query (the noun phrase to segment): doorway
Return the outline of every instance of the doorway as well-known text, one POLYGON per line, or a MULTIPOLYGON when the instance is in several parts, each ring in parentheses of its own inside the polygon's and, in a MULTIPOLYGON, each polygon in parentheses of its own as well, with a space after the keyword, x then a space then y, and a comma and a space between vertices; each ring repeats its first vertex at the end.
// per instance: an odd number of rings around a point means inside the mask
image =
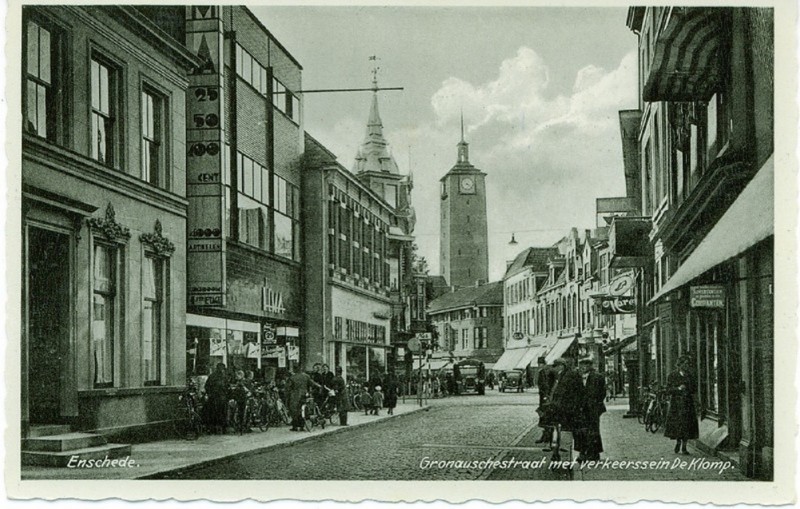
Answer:
POLYGON ((62 379, 69 349, 70 319, 70 235, 36 227, 29 227, 27 239, 27 312, 28 352, 28 394, 29 416, 31 424, 42 424, 59 423, 61 419, 61 405, 62 379))

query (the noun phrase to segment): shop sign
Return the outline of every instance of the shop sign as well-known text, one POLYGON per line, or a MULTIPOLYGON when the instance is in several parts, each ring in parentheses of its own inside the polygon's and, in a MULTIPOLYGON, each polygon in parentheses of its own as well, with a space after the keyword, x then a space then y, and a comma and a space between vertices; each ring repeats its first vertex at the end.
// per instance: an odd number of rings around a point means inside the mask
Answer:
POLYGON ((215 330, 212 330, 212 335, 210 339, 210 356, 223 356, 226 350, 225 343, 220 335, 218 329, 216 336, 214 333, 215 330))
POLYGON ((188 148, 186 159, 188 209, 187 214, 187 291, 189 306, 225 306, 226 295, 224 211, 226 207, 224 185, 220 177, 222 173, 225 141, 223 125, 225 97, 221 63, 223 62, 223 33, 219 7, 193 9, 187 22, 187 47, 205 63, 189 76, 189 85, 186 96, 186 110, 187 128, 186 143, 188 148))
POLYGON ((632 274, 624 274, 614 279, 609 285, 608 289, 610 296, 620 296, 629 292, 633 288, 634 284, 634 279, 632 274))
POLYGON ((273 290, 267 285, 267 281, 266 278, 262 287, 262 310, 275 314, 284 314, 286 310, 283 301, 283 297, 281 293, 273 290))
POLYGON ((271 345, 262 345, 262 358, 279 358, 285 354, 283 347, 271 345))
POLYGON ((630 296, 616 296, 612 297, 605 297, 600 299, 599 305, 601 314, 635 314, 636 310, 636 301, 634 297, 630 296))
POLYGON ((269 345, 276 344, 276 338, 275 331, 271 324, 265 322, 262 327, 262 344, 269 345))
POLYGON ((295 345, 287 345, 288 355, 288 359, 292 361, 299 361, 299 347, 295 345))
POLYGON ((693 307, 718 308, 724 308, 725 304, 725 289, 723 285, 702 285, 690 287, 690 306, 693 307))
POLYGON ((286 356, 285 351, 284 352, 282 348, 278 356, 278 367, 281 368, 285 368, 287 364, 286 356))

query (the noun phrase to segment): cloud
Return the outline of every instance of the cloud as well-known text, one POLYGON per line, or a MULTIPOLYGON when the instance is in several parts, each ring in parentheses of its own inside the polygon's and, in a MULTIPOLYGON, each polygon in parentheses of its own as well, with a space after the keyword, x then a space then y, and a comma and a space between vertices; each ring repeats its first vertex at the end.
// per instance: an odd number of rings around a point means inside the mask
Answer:
MULTIPOLYGON (((386 137, 395 151, 395 157, 404 173, 409 165, 416 181, 412 199, 419 219, 416 232, 420 253, 427 257, 433 273, 439 273, 439 180, 456 162, 456 146, 460 136, 460 116, 463 111, 471 162, 486 173, 490 248, 490 279, 502 277, 506 260, 528 244, 545 245, 556 241, 574 226, 580 229, 595 227, 595 198, 624 194, 624 185, 618 111, 637 107, 637 63, 635 51, 625 55, 616 68, 611 70, 589 65, 577 71, 571 89, 551 90, 551 66, 532 48, 522 47, 498 66, 492 79, 482 83, 473 83, 457 77, 446 78, 430 98, 431 112, 419 111, 421 120, 412 127, 392 128, 391 118, 384 118, 386 137), (506 244, 514 231, 520 245, 513 249, 506 244)), ((349 169, 356 149, 364 135, 365 119, 347 117, 320 136, 320 140, 341 157, 340 161, 349 169)))
MULTIPOLYGON (((436 180, 455 162, 454 134, 462 107, 471 148, 471 161, 487 173, 487 192, 489 215, 491 277, 499 278, 505 266, 506 245, 512 231, 524 232, 517 239, 528 237, 541 244, 548 235, 553 242, 575 225, 579 229, 595 227, 595 198, 624 193, 624 184, 618 118, 618 110, 635 107, 637 84, 636 54, 632 52, 625 56, 616 69, 608 70, 590 64, 577 72, 572 89, 561 92, 549 90, 551 69, 533 49, 522 47, 511 57, 502 62, 493 80, 475 84, 453 77, 446 79, 430 100, 435 117, 425 137, 429 144, 445 142, 444 147, 450 148, 448 164, 437 165, 436 180)), ((419 179, 415 199, 419 217, 438 217, 438 202, 419 198, 434 195, 432 179, 426 179, 424 188, 419 179)), ((421 252, 438 256, 438 237, 435 244, 420 237, 421 252)), ((438 231, 438 221, 433 221, 422 228, 438 231)))

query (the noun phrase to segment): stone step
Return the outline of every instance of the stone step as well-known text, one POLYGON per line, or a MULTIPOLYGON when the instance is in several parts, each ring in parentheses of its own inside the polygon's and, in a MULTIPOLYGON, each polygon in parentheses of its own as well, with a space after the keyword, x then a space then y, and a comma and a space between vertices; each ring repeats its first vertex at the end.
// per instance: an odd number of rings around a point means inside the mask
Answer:
MULTIPOLYGON (((80 465, 79 462, 85 460, 99 460, 120 458, 131 455, 131 445, 123 444, 108 444, 100 446, 68 451, 22 451, 22 464, 25 466, 40 466, 61 467, 74 466, 79 468, 87 465, 80 465)), ((97 468, 104 467, 101 463, 97 468)))
POLYGON ((29 438, 23 441, 22 449, 26 451, 36 452, 57 451, 67 451, 90 448, 104 445, 108 442, 103 435, 77 432, 46 436, 34 438, 29 438))
POLYGON ((69 425, 58 425, 55 424, 51 425, 31 425, 28 435, 28 438, 33 438, 49 436, 69 433, 71 430, 69 425))

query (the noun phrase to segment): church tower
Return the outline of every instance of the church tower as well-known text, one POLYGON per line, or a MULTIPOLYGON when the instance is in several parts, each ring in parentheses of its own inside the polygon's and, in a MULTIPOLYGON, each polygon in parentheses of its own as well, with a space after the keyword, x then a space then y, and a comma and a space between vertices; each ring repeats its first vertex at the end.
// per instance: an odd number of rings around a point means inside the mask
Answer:
POLYGON ((441 221, 440 254, 440 265, 442 273, 449 285, 459 287, 474 285, 477 281, 488 282, 488 242, 485 174, 470 163, 468 145, 464 137, 463 113, 461 123, 461 139, 458 145, 458 158, 456 163, 445 176, 440 179, 441 187, 440 217, 441 221))

